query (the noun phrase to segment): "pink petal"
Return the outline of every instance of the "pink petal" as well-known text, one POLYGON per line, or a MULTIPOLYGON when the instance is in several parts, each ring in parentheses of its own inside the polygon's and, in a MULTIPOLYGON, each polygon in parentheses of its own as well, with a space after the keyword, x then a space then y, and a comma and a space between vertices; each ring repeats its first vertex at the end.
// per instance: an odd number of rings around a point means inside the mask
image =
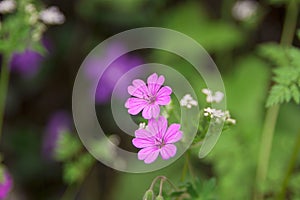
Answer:
POLYGON ((145 160, 143 161, 147 164, 149 164, 155 161, 157 158, 159 154, 159 149, 156 147, 146 147, 148 148, 141 149, 138 153, 138 159, 141 160, 145 160))
POLYGON ((134 98, 130 98, 126 101, 125 106, 127 108, 129 108, 128 113, 134 115, 135 115, 142 111, 148 103, 146 100, 133 97, 134 98))
POLYGON ((160 110, 159 105, 147 105, 146 107, 145 105, 144 111, 143 109, 142 116, 146 119, 157 118, 159 116, 160 110))
POLYGON ((148 126, 148 130, 152 133, 155 134, 158 138, 162 138, 162 137, 165 133, 167 129, 168 123, 166 119, 162 116, 160 116, 159 119, 154 119, 154 118, 149 120, 148 126))
POLYGON ((140 148, 153 147, 155 144, 155 139, 153 138, 134 138, 132 141, 133 145, 138 148, 140 148))
POLYGON ((160 105, 165 105, 169 104, 169 103, 171 99, 170 94, 171 96, 172 90, 170 87, 166 86, 165 86, 161 88, 158 92, 156 96, 156 103, 160 105))
POLYGON ((155 73, 154 73, 148 77, 147 81, 149 92, 153 95, 155 95, 158 91, 161 86, 164 82, 164 76, 162 76, 162 75, 158 77, 159 76, 155 73))
POLYGON ((180 129, 180 124, 172 124, 168 129, 164 136, 165 143, 174 143, 178 141, 182 138, 182 132, 178 129, 180 129))
POLYGON ((176 154, 177 149, 175 145, 171 144, 166 144, 165 146, 161 148, 160 153, 162 157, 162 159, 166 160, 171 158, 172 156, 173 158, 176 154))
POLYGON ((144 98, 147 94, 148 96, 148 89, 144 81, 139 79, 137 79, 133 81, 133 86, 129 86, 128 89, 128 93, 133 96, 140 98, 144 98))
POLYGON ((135 137, 138 138, 150 138, 154 136, 155 134, 149 130, 149 131, 145 129, 139 129, 135 131, 135 137))
POLYGON ((163 96, 161 97, 157 97, 156 102, 158 105, 168 105, 170 103, 171 99, 171 97, 169 96, 163 96))

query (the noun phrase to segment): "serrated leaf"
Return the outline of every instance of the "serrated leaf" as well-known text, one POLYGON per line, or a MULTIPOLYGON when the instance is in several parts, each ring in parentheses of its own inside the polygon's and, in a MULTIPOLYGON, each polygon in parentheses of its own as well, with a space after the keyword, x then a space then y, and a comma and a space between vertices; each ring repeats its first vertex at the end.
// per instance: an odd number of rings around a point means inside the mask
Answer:
POLYGON ((289 61, 287 57, 287 55, 283 47, 276 43, 267 43, 259 46, 258 50, 258 54, 263 57, 269 60, 278 66, 289 66, 289 61))
POLYGON ((300 52, 299 48, 293 47, 289 47, 286 52, 287 52, 287 54, 290 60, 292 66, 296 67, 296 68, 300 69, 300 52))
POLYGON ((279 85, 274 85, 271 89, 269 96, 267 100, 266 107, 270 107, 277 104, 280 104, 286 101, 286 102, 290 101, 290 100, 292 96, 290 91, 288 87, 283 85, 281 85, 277 84, 279 85))
POLYGON ((290 90, 291 90, 291 94, 294 101, 298 104, 300 103, 300 93, 299 89, 296 84, 292 84, 294 85, 291 85, 290 90))
POLYGON ((299 76, 299 72, 296 68, 292 67, 280 67, 273 70, 273 71, 275 75, 276 76, 272 79, 279 84, 287 85, 287 86, 297 81, 299 76))

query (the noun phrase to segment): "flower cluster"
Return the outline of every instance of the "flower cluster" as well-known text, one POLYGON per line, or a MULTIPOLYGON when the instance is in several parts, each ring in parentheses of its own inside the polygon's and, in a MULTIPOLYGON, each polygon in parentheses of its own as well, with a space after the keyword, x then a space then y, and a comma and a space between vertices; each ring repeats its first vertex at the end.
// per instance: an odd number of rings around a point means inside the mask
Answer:
POLYGON ((198 102, 192 98, 193 97, 189 94, 186 94, 180 101, 180 105, 183 107, 187 107, 189 109, 193 107, 191 106, 197 106, 198 104, 198 102))
POLYGON ((143 80, 137 79, 133 81, 131 86, 128 87, 128 93, 133 96, 126 101, 125 106, 128 110, 128 114, 136 115, 141 112, 143 117, 148 121, 148 125, 141 123, 139 129, 135 131, 135 137, 132 141, 134 146, 141 149, 138 153, 138 159, 143 160, 147 164, 154 162, 160 154, 163 160, 167 160, 175 156, 177 149, 174 143, 178 142, 182 137, 182 133, 180 130, 180 124, 171 124, 168 128, 168 122, 166 118, 160 114, 160 106, 164 106, 170 104, 172 89, 167 86, 162 86, 165 80, 164 76, 159 76, 155 73, 148 77, 146 84, 143 80))
POLYGON ((0 2, 0 12, 1 14, 5 14, 12 13, 16 8, 16 4, 15 0, 4 0, 0 2))
POLYGON ((218 123, 225 122, 227 122, 231 124, 236 124, 236 120, 231 118, 230 116, 230 112, 228 111, 224 111, 216 109, 213 109, 209 107, 204 109, 204 116, 209 117, 212 119, 216 119, 214 120, 218 123))
POLYGON ((46 24, 53 25, 59 24, 63 24, 65 20, 65 19, 64 15, 60 12, 59 8, 55 6, 52 6, 40 12, 39 18, 46 24))
MULTIPOLYGON (((215 109, 208 107, 204 109, 204 116, 214 120, 215 122, 219 123, 226 122, 230 124, 236 124, 236 120, 231 118, 230 116, 230 112, 228 110, 224 111, 223 110, 215 109)), ((218 103, 222 101, 224 96, 224 94, 223 93, 219 91, 215 92, 215 93, 210 90, 206 88, 201 91, 206 95, 206 99, 207 103, 211 103, 214 102, 218 103)))
POLYGON ((202 89, 202 91, 207 97, 206 96, 206 101, 209 103, 215 102, 217 103, 221 102, 224 96, 224 94, 222 92, 218 91, 214 93, 210 90, 206 88, 204 89, 202 89))

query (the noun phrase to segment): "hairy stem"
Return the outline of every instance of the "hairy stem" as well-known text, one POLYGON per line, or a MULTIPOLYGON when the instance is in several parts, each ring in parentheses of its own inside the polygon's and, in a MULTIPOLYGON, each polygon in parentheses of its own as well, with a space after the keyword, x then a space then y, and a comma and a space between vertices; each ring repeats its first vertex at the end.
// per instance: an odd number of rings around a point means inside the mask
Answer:
POLYGON ((285 176, 281 185, 281 188, 280 192, 277 197, 278 200, 284 200, 286 197, 286 190, 290 179, 292 175, 293 171, 295 167, 298 156, 300 153, 300 131, 299 131, 294 147, 291 157, 289 162, 287 171, 286 172, 285 176))
MULTIPOLYGON (((274 132, 278 115, 279 107, 281 106, 277 105, 268 109, 266 114, 265 121, 262 133, 262 137, 260 147, 256 177, 256 186, 254 195, 254 199, 259 200, 264 199, 263 194, 260 190, 259 186, 266 180, 269 162, 270 153, 272 148, 272 144, 274 132)), ((293 40, 296 27, 298 12, 297 2, 295 0, 291 0, 287 6, 285 19, 280 44, 284 46, 291 45, 293 40)))
POLYGON ((0 77, 0 139, 2 134, 3 128, 4 115, 5 109, 5 105, 7 93, 9 81, 9 62, 10 58, 9 53, 3 53, 2 56, 2 61, 0 77))

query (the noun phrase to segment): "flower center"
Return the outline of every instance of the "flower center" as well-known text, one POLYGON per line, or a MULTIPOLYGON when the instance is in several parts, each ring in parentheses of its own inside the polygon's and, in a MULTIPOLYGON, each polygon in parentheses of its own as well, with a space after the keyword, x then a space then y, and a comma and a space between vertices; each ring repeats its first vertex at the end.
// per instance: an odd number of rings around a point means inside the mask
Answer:
POLYGON ((148 100, 149 104, 154 104, 154 103, 156 100, 156 96, 149 96, 148 100))
POLYGON ((163 139, 156 139, 156 146, 158 146, 160 148, 164 147, 166 143, 165 143, 163 139))

